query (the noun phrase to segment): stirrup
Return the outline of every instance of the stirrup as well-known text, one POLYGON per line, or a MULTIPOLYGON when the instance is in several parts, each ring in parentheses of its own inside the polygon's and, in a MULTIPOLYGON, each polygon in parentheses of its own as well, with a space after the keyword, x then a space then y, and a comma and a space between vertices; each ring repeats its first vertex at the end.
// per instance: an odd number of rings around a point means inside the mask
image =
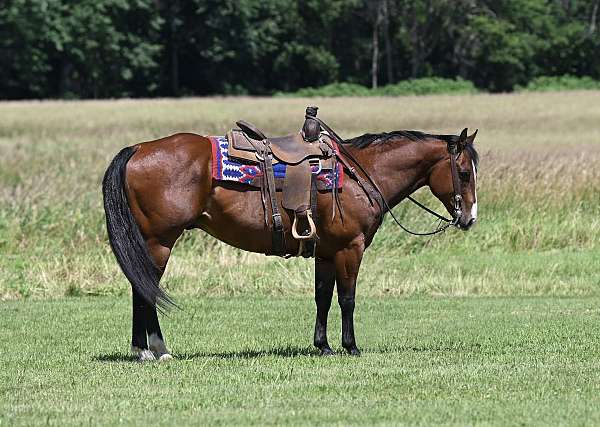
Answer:
POLYGON ((307 211, 306 217, 310 227, 310 231, 308 235, 300 235, 297 231, 297 214, 298 213, 294 212, 294 219, 292 227, 292 234, 295 240, 309 240, 313 239, 316 235, 316 227, 314 222, 312 218, 312 213, 309 208, 307 211))

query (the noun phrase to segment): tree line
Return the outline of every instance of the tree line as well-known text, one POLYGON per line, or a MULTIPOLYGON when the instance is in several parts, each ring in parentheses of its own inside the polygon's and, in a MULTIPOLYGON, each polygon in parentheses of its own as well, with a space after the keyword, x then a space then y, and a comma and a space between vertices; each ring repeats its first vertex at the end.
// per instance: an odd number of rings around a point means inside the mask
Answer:
POLYGON ((600 39, 597 20, 600 0, 169 0, 0 0, 0 99, 138 97, 226 94, 252 94, 263 95, 338 82, 356 83, 372 87, 420 77, 461 77, 488 91, 509 91, 540 76, 575 75, 600 79, 600 39))

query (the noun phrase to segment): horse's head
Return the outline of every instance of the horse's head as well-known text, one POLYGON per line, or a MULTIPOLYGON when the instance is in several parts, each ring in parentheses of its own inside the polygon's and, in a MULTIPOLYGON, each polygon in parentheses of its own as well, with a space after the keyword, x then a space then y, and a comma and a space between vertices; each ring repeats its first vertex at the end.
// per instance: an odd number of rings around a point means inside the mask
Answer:
POLYGON ((448 211, 453 216, 456 226, 466 231, 477 221, 477 197, 476 192, 478 156, 473 144, 478 131, 469 136, 465 128, 460 136, 448 139, 448 156, 443 160, 437 163, 432 170, 429 181, 429 186, 432 192, 444 205, 448 211))

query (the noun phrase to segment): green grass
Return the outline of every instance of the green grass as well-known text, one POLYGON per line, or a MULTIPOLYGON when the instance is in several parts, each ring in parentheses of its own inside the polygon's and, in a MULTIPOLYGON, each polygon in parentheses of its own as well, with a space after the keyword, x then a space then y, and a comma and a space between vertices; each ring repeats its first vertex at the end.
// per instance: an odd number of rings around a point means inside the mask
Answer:
MULTIPOLYGON (((129 332, 129 297, 4 302, 0 306, 0 341, 0 425, 158 424, 163 425, 245 424, 424 425, 591 425, 600 423, 600 298, 359 298, 357 306, 357 338, 364 354, 359 359, 341 355, 330 358, 316 357, 311 344, 314 307, 310 297, 280 298, 255 297, 182 299, 185 310, 173 312, 162 324, 176 359, 169 363, 140 365, 127 355, 129 332)), ((339 351, 339 310, 333 305, 330 323, 330 342, 339 351)))

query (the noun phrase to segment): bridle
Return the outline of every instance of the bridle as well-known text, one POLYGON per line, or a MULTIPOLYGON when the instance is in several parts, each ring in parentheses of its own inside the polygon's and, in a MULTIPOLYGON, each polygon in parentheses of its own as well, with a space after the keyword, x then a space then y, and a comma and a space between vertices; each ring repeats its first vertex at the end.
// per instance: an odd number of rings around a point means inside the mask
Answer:
POLYGON ((365 181, 356 171, 356 169, 347 163, 342 156, 337 156, 340 161, 366 193, 369 198, 375 199, 381 210, 381 223, 386 212, 389 212, 395 223, 404 231, 412 235, 419 236, 431 236, 443 232, 450 227, 459 225, 463 209, 463 199, 461 193, 461 186, 458 174, 457 162, 461 153, 458 141, 447 141, 447 148, 449 153, 452 179, 453 189, 453 197, 452 199, 454 211, 451 220, 424 205, 409 195, 406 198, 419 207, 440 220, 438 227, 434 231, 428 232, 416 232, 412 231, 406 227, 397 219, 378 186, 371 177, 358 162, 345 148, 343 144, 343 140, 325 123, 320 119, 316 117, 310 117, 318 122, 322 127, 336 142, 339 149, 347 158, 351 160, 367 179, 365 181))
MULTIPOLYGON (((438 227, 434 231, 428 232, 414 232, 406 227, 396 218, 379 189, 377 190, 381 197, 387 210, 390 214, 394 221, 401 229, 409 234, 417 236, 432 236, 443 232, 452 226, 459 226, 462 215, 463 199, 461 193, 461 186, 458 172, 457 161, 461 153, 458 148, 458 142, 448 142, 447 144, 450 160, 453 189, 453 195, 452 199, 454 211, 451 220, 429 208, 409 195, 407 199, 422 209, 440 220, 438 227)), ((367 175, 370 181, 375 185, 371 177, 367 175)))
POLYGON ((457 161, 461 153, 458 148, 458 142, 448 142, 447 146, 450 156, 451 172, 453 184, 453 196, 454 212, 453 219, 455 222, 456 226, 460 220, 462 216, 463 199, 462 197, 460 180, 458 174, 457 161))

